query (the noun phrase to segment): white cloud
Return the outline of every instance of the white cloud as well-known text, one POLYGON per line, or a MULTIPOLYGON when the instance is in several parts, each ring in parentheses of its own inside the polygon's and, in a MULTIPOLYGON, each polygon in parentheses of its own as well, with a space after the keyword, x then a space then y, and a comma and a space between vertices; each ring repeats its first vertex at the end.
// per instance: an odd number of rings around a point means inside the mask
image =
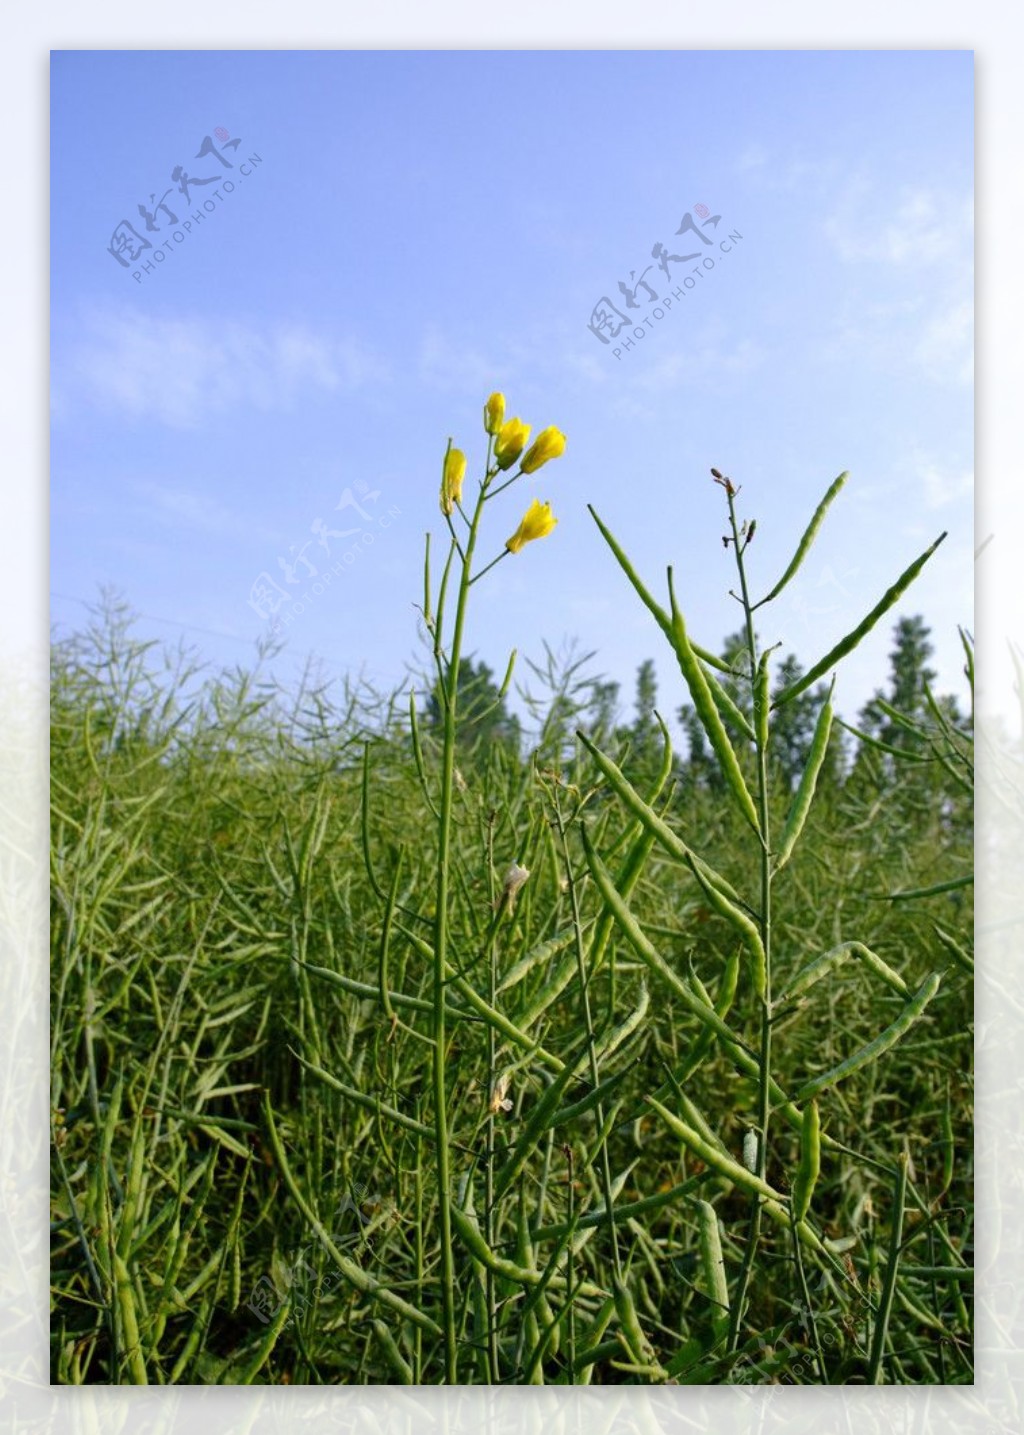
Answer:
POLYGON ((325 393, 345 392, 388 380, 388 369, 354 339, 319 333, 302 324, 237 322, 206 317, 146 318, 127 311, 92 312, 84 317, 81 333, 69 342, 65 355, 54 363, 62 416, 69 417, 79 400, 183 428, 193 428, 217 414, 247 406, 265 410, 290 410, 310 388, 325 393))
POLYGON ((914 357, 930 376, 941 379, 950 378, 966 385, 973 383, 973 305, 965 300, 933 315, 923 326, 914 349, 914 357))
POLYGON ((147 482, 138 485, 139 490, 150 502, 149 514, 154 511, 160 518, 172 524, 205 531, 219 535, 226 534, 237 536, 239 529, 239 517, 209 495, 147 482))
POLYGON ((924 489, 924 501, 928 510, 936 510, 972 494, 974 486, 974 472, 968 468, 951 468, 927 461, 919 464, 917 470, 924 489))
POLYGON ((514 390, 525 404, 527 395, 543 393, 552 377, 561 385, 571 375, 576 387, 605 386, 616 372, 609 369, 591 335, 571 334, 563 325, 538 321, 488 350, 468 339, 432 326, 420 339, 415 358, 417 377, 425 386, 445 392, 486 394, 497 389, 509 394, 514 390))
POLYGON ((498 380, 503 376, 506 384, 509 370, 509 361, 491 357, 455 338, 450 338, 435 327, 421 339, 418 356, 418 369, 421 380, 431 387, 449 391, 477 391, 485 394, 504 387, 498 380))
POLYGON ((839 163, 834 159, 804 158, 793 152, 771 152, 762 142, 756 141, 742 149, 734 161, 734 169, 751 191, 764 194, 797 196, 810 193, 820 193, 833 186, 840 176, 839 163))
POLYGON ((824 232, 842 261, 853 263, 881 263, 895 266, 929 264, 953 261, 970 264, 973 221, 971 196, 955 195, 924 188, 905 188, 894 196, 882 195, 863 175, 852 178, 823 224, 824 232))
POLYGON ((948 283, 928 285, 925 292, 898 298, 865 299, 858 290, 845 301, 823 346, 823 356, 831 362, 866 361, 876 368, 902 373, 914 370, 936 383, 969 388, 973 382, 973 303, 959 276, 953 276, 948 283))
POLYGON ((612 371, 601 362, 602 356, 592 349, 573 348, 566 346, 561 358, 562 373, 573 371, 585 384, 601 386, 608 383, 612 371))
POLYGON ((624 421, 651 420, 661 408, 664 394, 677 392, 681 383, 693 388, 712 385, 716 382, 749 374, 763 366, 770 356, 770 349, 755 340, 741 336, 718 318, 708 320, 699 338, 695 337, 683 353, 676 346, 641 356, 641 352, 624 356, 614 372, 619 389, 611 400, 611 411, 624 421))
POLYGON ((765 360, 766 350, 754 340, 742 338, 730 343, 718 338, 710 338, 684 353, 673 352, 660 357, 648 370, 637 377, 636 388, 658 391, 669 388, 676 388, 683 378, 692 383, 697 379, 705 380, 714 376, 746 374, 759 367, 765 360))
POLYGON ((762 170, 768 163, 770 157, 767 148, 759 142, 755 142, 746 146, 736 159, 735 168, 741 173, 747 174, 751 171, 762 170))

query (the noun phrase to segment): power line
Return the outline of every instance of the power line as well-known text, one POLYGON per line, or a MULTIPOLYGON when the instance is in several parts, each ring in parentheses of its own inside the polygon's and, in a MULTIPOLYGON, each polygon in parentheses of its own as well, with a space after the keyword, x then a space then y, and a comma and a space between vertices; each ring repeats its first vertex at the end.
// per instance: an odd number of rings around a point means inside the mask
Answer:
MULTIPOLYGON (((207 635, 250 646, 254 644, 257 640, 203 627, 161 617, 131 609, 133 617, 207 635)), ((54 590, 50 590, 50 596, 77 603, 87 608, 95 608, 95 602, 54 590)))
MULTIPOLYGON (((183 631, 198 633, 242 645, 250 649, 255 649, 258 638, 247 638, 230 633, 130 609, 131 618, 166 625, 183 631)), ((287 656, 296 662, 303 659, 326 660, 336 663, 347 674, 351 660, 328 650, 289 650, 287 656)), ((50 589, 50 597, 76 603, 88 609, 96 609, 96 601, 50 589)), ((408 675, 400 679, 403 683, 408 680, 408 675)))

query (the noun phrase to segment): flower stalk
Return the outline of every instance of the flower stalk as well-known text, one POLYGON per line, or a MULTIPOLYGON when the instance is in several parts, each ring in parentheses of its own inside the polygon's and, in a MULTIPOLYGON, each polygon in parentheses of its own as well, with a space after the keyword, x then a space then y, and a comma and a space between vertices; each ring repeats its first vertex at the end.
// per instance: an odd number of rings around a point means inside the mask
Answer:
MULTIPOLYGON (((759 878, 760 896, 757 923, 763 955, 763 990, 758 990, 760 1033, 758 1064, 757 1160, 754 1174, 764 1183, 766 1176, 771 1098, 772 1022, 772 925, 771 898, 772 873, 770 842, 770 794, 768 764, 769 727, 767 698, 758 691, 767 687, 767 665, 759 656, 744 558, 753 534, 753 525, 739 525, 735 507, 736 489, 729 479, 715 478, 726 490, 733 551, 737 567, 747 643, 748 674, 755 699, 754 740, 757 788, 755 797, 759 840, 759 878), (757 720, 763 707, 763 720, 757 720)), ((738 1286, 732 1305, 728 1349, 734 1351, 738 1342, 748 1286, 755 1262, 760 1235, 762 1196, 753 1196, 750 1221, 738 1286)))
MULTIPOLYGON (((447 1045, 447 984, 459 964, 451 958, 452 831, 455 796, 460 780, 456 762, 459 715, 458 678, 462 661, 470 587, 502 558, 552 531, 557 522, 548 504, 533 503, 513 537, 492 561, 474 575, 473 566, 482 517, 495 477, 512 466, 526 447, 531 427, 516 419, 504 421, 504 395, 494 392, 484 406, 483 419, 488 441, 484 474, 469 514, 462 506, 466 456, 449 441, 443 464, 440 507, 452 538, 435 608, 431 604, 429 575, 425 575, 424 613, 430 614, 443 731, 440 796, 437 808, 437 862, 432 954, 431 1024, 432 1046, 431 1076, 441 1252, 440 1275, 444 1345, 444 1382, 449 1385, 458 1384, 458 1343, 453 1235, 454 1230, 446 1073, 447 1045), (445 651, 446 606, 457 572, 451 637, 445 651), (460 540, 453 521, 455 511, 468 527, 460 540)), ((561 454, 565 438, 556 430, 544 430, 530 451, 534 468, 561 454)), ((530 874, 516 862, 507 872, 495 922, 513 907, 516 894, 530 874)), ((493 1128, 488 1139, 488 1206, 484 1224, 489 1238, 492 1198, 493 1128)), ((487 1358, 491 1379, 497 1379, 497 1346, 489 1336, 487 1358)), ((492 1004, 495 981, 493 930, 489 942, 492 1004)), ((492 1280, 488 1287, 489 1327, 493 1327, 495 1294, 492 1280)), ((496 1055, 492 1031, 489 1050, 491 1069, 496 1055)), ((521 476, 518 472, 501 487, 521 476)))

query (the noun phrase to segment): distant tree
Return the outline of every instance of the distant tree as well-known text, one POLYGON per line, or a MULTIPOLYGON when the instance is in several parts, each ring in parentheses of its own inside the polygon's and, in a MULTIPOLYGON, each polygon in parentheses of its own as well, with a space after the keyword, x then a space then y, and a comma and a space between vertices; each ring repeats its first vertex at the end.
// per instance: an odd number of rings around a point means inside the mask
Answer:
POLYGON ((746 631, 741 630, 725 638, 720 657, 730 670, 725 673, 717 672, 716 677, 736 704, 749 718, 752 708, 750 681, 750 665, 749 648, 746 631))
POLYGON ((636 679, 635 716, 631 724, 619 727, 616 734, 619 744, 628 747, 628 753, 623 762, 623 770, 633 783, 643 789, 654 779, 660 765, 662 754, 662 736, 655 714, 658 698, 658 689, 655 662, 647 658, 638 666, 636 679))
POLYGON ((657 679, 654 661, 646 658, 640 665, 637 672, 635 706, 636 715, 632 728, 632 737, 636 754, 648 757, 657 740, 658 726, 655 717, 658 693, 657 679))
POLYGON ((567 772, 579 756, 575 733, 579 728, 601 744, 614 730, 618 684, 593 675, 589 670, 596 653, 582 650, 576 639, 570 639, 557 651, 544 641, 544 660, 539 662, 527 657, 525 663, 536 683, 518 689, 535 727, 533 758, 540 766, 567 772))
POLYGON ((891 704, 904 714, 917 716, 923 713, 925 704, 924 693, 925 685, 934 683, 937 675, 927 664, 934 651, 930 638, 930 631, 920 614, 909 618, 900 619, 896 626, 894 647, 890 656, 891 676, 891 704))
MULTIPOLYGON (((799 694, 774 712, 771 755, 777 773, 789 787, 794 787, 805 767, 819 710, 828 692, 828 684, 820 684, 799 694)), ((688 740, 688 756, 684 771, 683 785, 715 791, 720 790, 722 781, 720 772, 694 708, 687 703, 678 710, 678 718, 688 740)), ((727 670, 714 669, 714 677, 736 706, 749 719, 753 716, 747 634, 740 630, 724 639, 720 656, 727 670)), ((795 655, 789 654, 778 662, 772 691, 775 696, 803 676, 803 669, 795 655)), ((841 730, 834 728, 822 778, 841 778, 845 762, 841 730)), ((736 739, 736 725, 724 711, 723 720, 736 739)), ((738 746, 742 751, 747 744, 739 739, 738 746)))
MULTIPOLYGON (((457 700, 459 743, 465 756, 480 752, 497 743, 519 753, 522 727, 517 717, 509 712, 491 669, 483 662, 476 663, 470 658, 462 658, 459 668, 457 700)), ((424 716, 427 730, 439 738, 443 731, 443 717, 441 695, 436 687, 428 698, 424 716)))
POLYGON ((887 691, 878 690, 859 715, 859 724, 863 730, 890 746, 898 748, 913 749, 920 746, 920 739, 878 706, 879 699, 911 721, 925 718, 927 713, 925 687, 935 682, 936 674, 927 664, 934 651, 930 638, 930 630, 920 615, 898 620, 894 630, 894 645, 890 653, 890 677, 887 691))
POLYGON ((590 698, 581 726, 598 743, 604 741, 615 729, 620 689, 620 685, 614 681, 606 681, 598 679, 591 684, 590 698))
POLYGON ((963 714, 955 696, 931 691, 936 675, 927 663, 933 652, 929 629, 920 615, 900 619, 893 629, 893 645, 889 657, 889 680, 887 688, 878 690, 857 716, 860 730, 894 751, 886 753, 863 741, 859 746, 852 776, 863 776, 875 787, 891 788, 908 769, 908 763, 894 754, 905 753, 912 758, 917 781, 907 785, 908 800, 925 807, 936 794, 956 794, 957 784, 940 762, 939 753, 966 752, 970 746, 972 727, 970 717, 963 714), (922 757, 931 759, 923 763, 916 760, 922 757))
POLYGON ((683 791, 694 790, 720 791, 723 785, 720 769, 711 751, 702 726, 692 705, 686 704, 678 708, 677 717, 687 739, 688 750, 681 774, 681 786, 683 791))

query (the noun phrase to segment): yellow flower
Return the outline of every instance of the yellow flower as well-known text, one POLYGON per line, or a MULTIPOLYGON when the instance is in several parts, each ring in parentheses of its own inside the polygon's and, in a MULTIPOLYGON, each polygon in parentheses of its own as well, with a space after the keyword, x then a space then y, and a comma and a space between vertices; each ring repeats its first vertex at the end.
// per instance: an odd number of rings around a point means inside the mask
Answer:
POLYGON ((554 426, 550 426, 541 431, 522 459, 520 467, 522 472, 526 474, 534 472, 545 463, 560 456, 564 451, 566 442, 565 435, 554 426))
POLYGON ((499 469, 505 470, 512 466, 519 457, 528 442, 531 426, 523 423, 519 418, 513 418, 502 424, 495 440, 495 458, 499 469))
POLYGON ((525 543, 548 535, 557 524, 558 520, 554 517, 549 503, 534 499, 514 535, 507 540, 505 545, 508 551, 514 554, 519 552, 525 543))
POLYGON ((484 407, 484 423, 485 431, 491 435, 496 435, 502 427, 504 418, 505 402, 504 395, 498 391, 491 394, 484 407))
POLYGON ((441 510, 446 516, 451 514, 455 503, 461 500, 462 490, 466 467, 466 458, 464 452, 450 447, 445 456, 440 500, 441 510))

